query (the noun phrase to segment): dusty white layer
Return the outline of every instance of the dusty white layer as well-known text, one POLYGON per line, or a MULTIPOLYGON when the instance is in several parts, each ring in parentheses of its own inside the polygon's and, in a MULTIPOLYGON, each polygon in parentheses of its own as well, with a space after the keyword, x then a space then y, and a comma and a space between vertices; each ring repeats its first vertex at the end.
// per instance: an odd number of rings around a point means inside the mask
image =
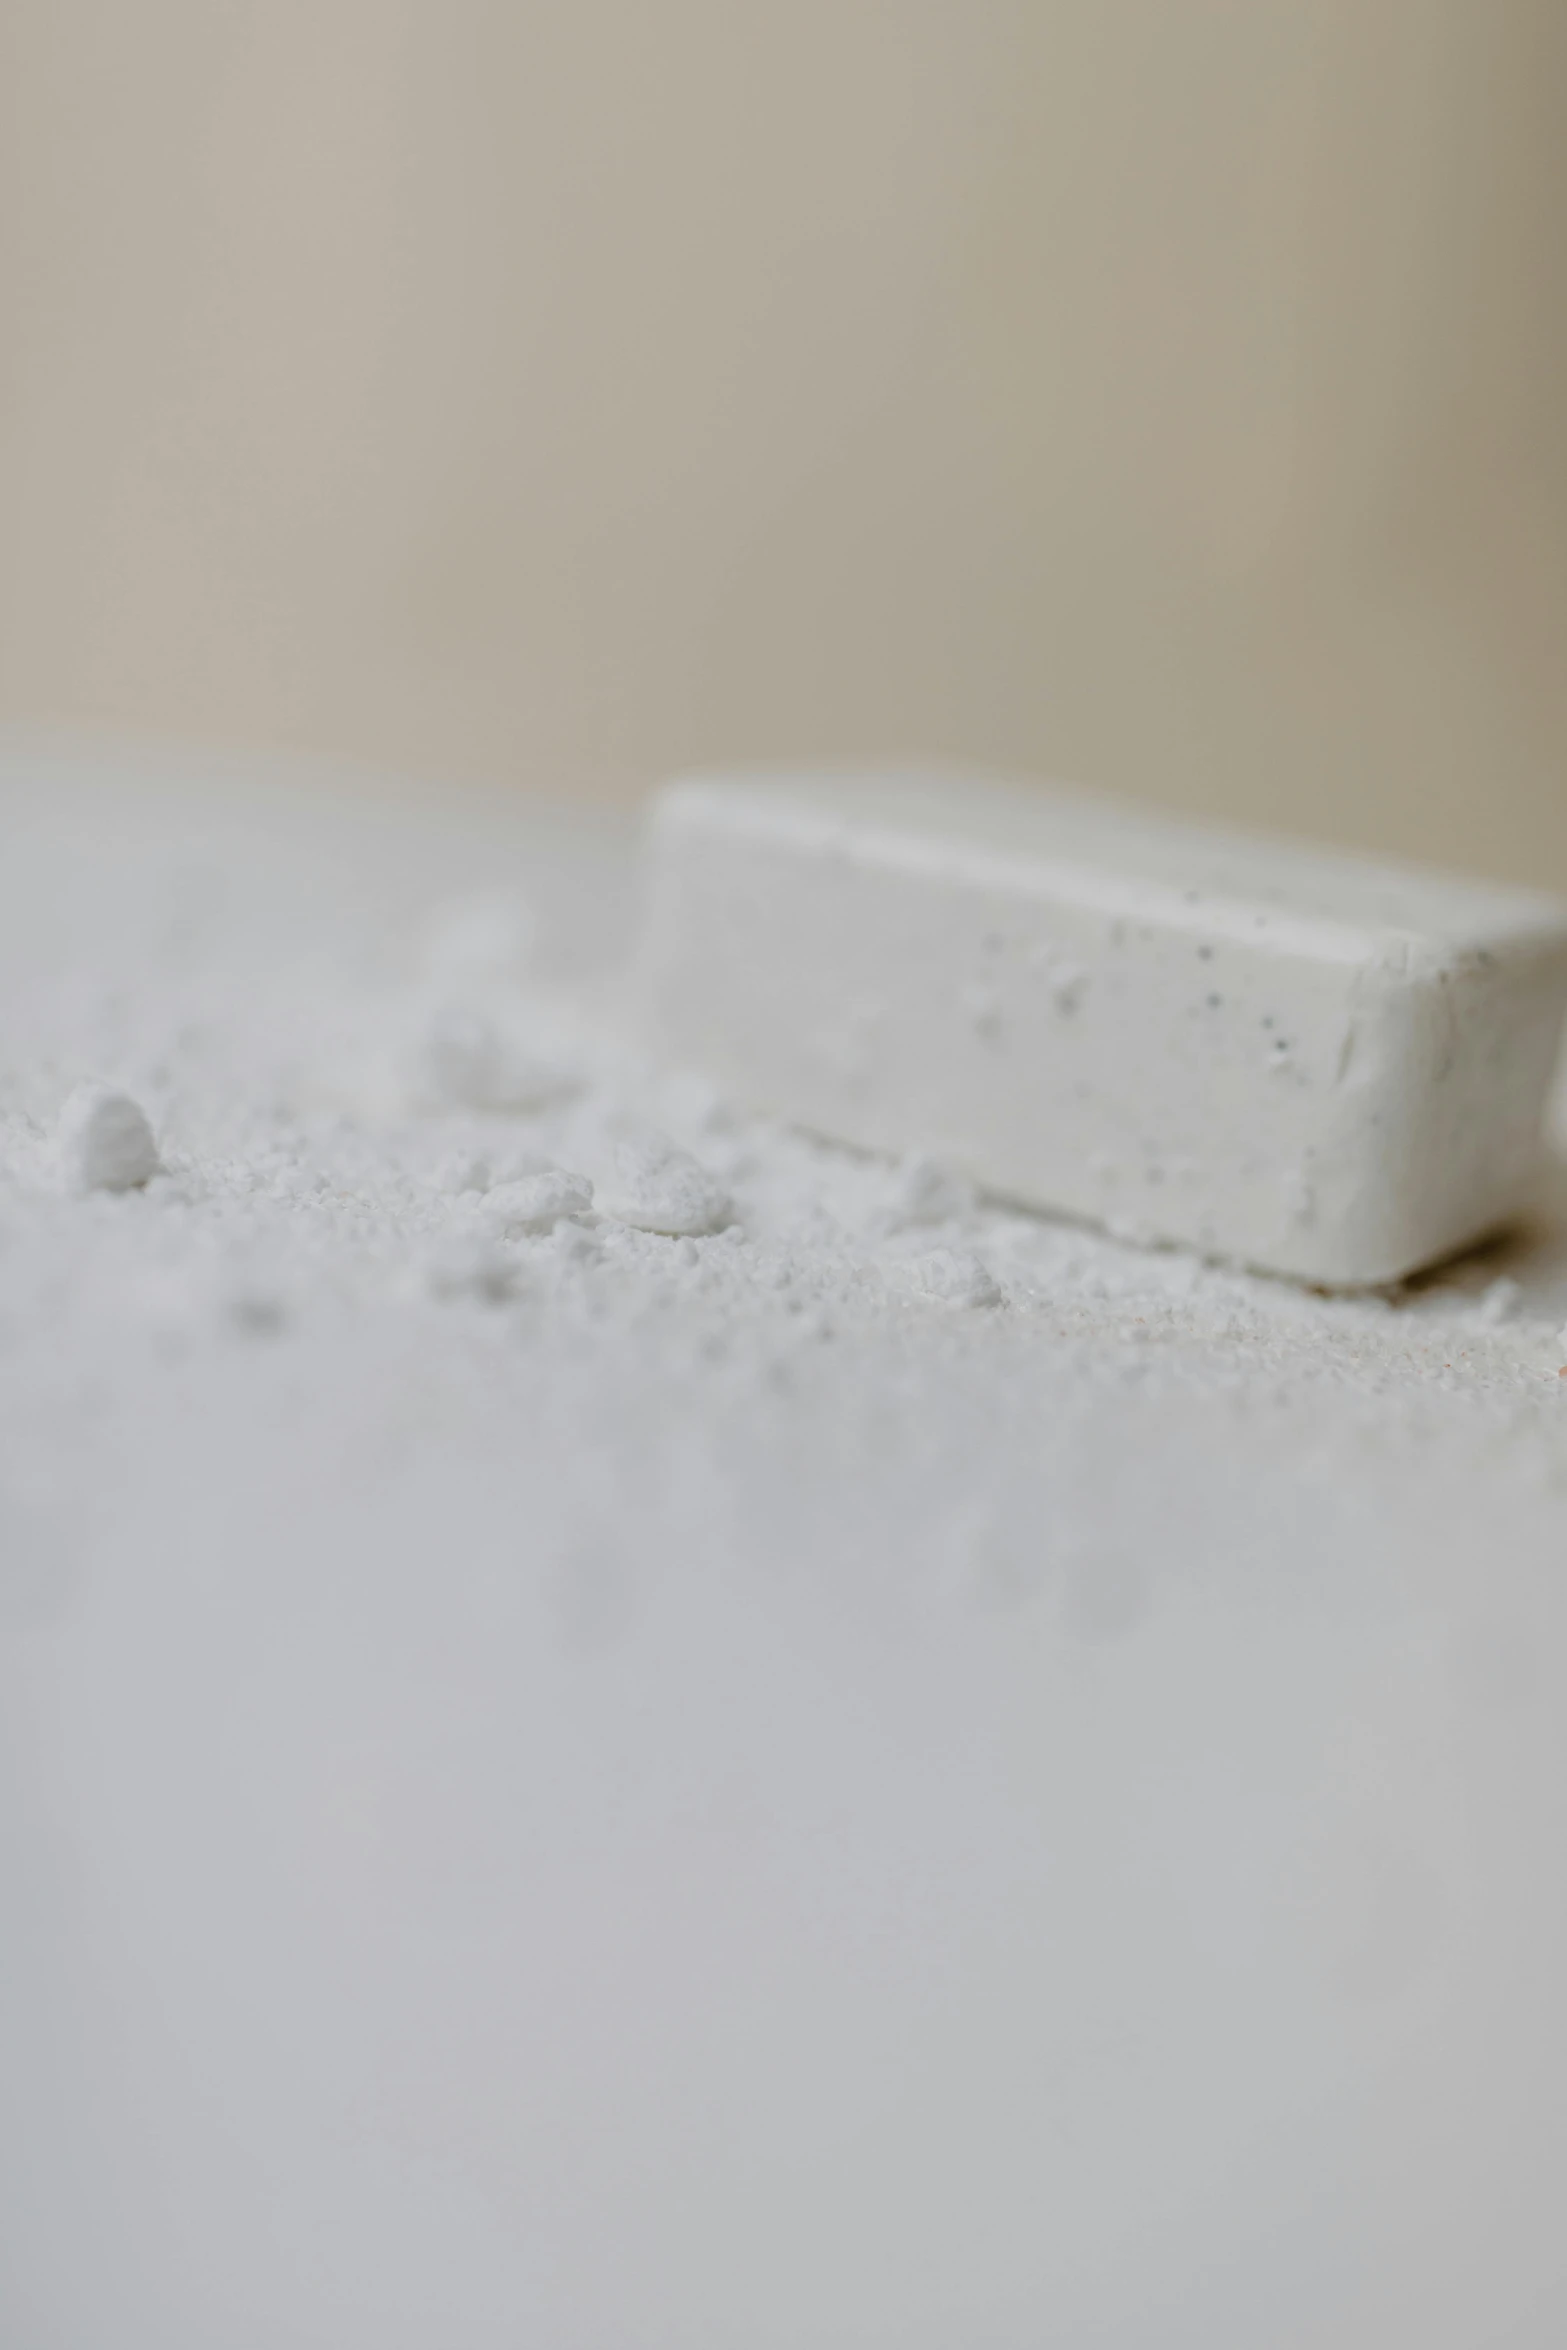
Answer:
POLYGON ((935 1149, 998 1194, 1330 1285, 1380 1283, 1440 1258, 1516 1213, 1536 1176, 1542 1113, 1567 995, 1567 908, 1535 894, 1432 877, 1191 827, 1070 796, 978 779, 889 775, 712 779, 672 787, 657 803, 642 973, 650 1022, 667 1047, 747 1099, 823 1133, 877 1149, 935 1149))
POLYGON ((1330 1298, 978 1202, 952 1169, 831 1149, 662 1074, 562 982, 625 934, 627 857, 520 812, 337 790, 11 759, 0 779, 0 2343, 88 2350, 497 2350, 795 2350, 1022 2350, 1095 2339, 1133 2350, 1556 2344, 1567 2337, 1563 2262, 1567 1773, 1567 1220, 1402 1294, 1330 1298), (146 1108, 163 1168, 132 1191, 77 1190, 53 1151, 62 1104, 96 1075, 146 1108), (483 1070, 549 1070, 549 1085, 432 1086, 430 1042, 458 1034, 483 1070))

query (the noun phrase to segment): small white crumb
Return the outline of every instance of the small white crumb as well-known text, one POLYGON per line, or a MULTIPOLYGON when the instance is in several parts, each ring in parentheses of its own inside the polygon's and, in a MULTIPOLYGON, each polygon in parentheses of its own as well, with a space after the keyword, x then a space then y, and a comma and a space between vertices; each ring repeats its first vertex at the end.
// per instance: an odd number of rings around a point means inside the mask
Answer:
POLYGON ((486 1228, 502 1233, 547 1231, 563 1220, 585 1213, 593 1204, 593 1185, 584 1176, 562 1169, 548 1168, 492 1186, 484 1197, 480 1214, 486 1228))
POLYGON ((78 1086, 65 1102, 59 1122, 58 1141, 61 1162, 67 1181, 78 1191, 96 1190, 123 1191, 143 1186, 161 1168, 156 1143, 145 1113, 131 1097, 106 1085, 89 1083, 78 1086))
POLYGON ((729 1193, 689 1155, 662 1141, 622 1146, 616 1155, 613 1185, 600 1205, 620 1223, 671 1237, 711 1233, 731 1221, 733 1210, 729 1193))
POLYGON ((1521 1284, 1511 1277, 1501 1276, 1491 1282, 1480 1296, 1476 1311, 1478 1320, 1485 1326, 1495 1327, 1510 1319, 1522 1294, 1521 1284))
POLYGON ((450 1195, 483 1194, 525 1178, 559 1173, 550 1160, 536 1152, 501 1150, 494 1153, 458 1149, 444 1155, 435 1166, 431 1178, 437 1189, 450 1195))
POLYGON ((1002 1303, 1002 1293, 985 1264, 970 1252, 939 1249, 916 1259, 910 1269, 919 1292, 940 1303, 961 1307, 991 1307, 1002 1303))
POLYGON ((433 1015, 421 1040, 418 1067, 424 1090, 444 1105, 493 1112, 515 1112, 538 1108, 570 1089, 572 1080, 560 1067, 525 1051, 486 1014, 465 1009, 446 1009, 433 1015))

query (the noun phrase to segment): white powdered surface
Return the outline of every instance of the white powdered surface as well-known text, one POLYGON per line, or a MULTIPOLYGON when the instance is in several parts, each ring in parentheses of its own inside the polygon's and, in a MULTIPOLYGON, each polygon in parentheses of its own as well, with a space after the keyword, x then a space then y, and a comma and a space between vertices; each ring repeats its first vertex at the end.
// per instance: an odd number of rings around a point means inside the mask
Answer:
POLYGON ((1563 1219, 1394 1299, 1330 1300, 975 1203, 947 1169, 861 1160, 752 1119, 638 1056, 605 968, 625 942, 630 901, 624 838, 507 809, 260 776, 159 775, 14 750, 0 806, 0 2336, 17 2350, 1284 2350, 1551 2350, 1567 2337, 1567 1877, 1567 1241, 1563 1219), (61 1107, 84 1081, 117 1088, 151 1120, 162 1171, 120 1191, 73 1181, 61 1107))

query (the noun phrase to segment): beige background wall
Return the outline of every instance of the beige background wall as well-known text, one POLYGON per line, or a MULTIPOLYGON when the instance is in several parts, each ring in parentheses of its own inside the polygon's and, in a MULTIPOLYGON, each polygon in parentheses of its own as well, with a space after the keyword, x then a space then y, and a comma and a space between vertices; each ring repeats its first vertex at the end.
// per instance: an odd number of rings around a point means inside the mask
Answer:
POLYGON ((0 720, 82 720, 218 742, 285 744, 558 791, 623 791, 695 759, 908 748, 1000 760, 1567 883, 1567 8, 1558 0, 83 0, 0 0, 0 720))

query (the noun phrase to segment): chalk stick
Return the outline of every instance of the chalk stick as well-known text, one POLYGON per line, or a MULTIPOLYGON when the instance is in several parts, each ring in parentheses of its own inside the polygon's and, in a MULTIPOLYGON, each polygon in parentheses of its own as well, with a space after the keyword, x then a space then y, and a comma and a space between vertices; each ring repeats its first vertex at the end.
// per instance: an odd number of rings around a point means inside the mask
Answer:
POLYGON ((1567 905, 1540 894, 1187 823, 1090 796, 986 778, 913 772, 720 775, 672 784, 654 802, 638 995, 661 1048, 740 1099, 822 1135, 875 1151, 929 1150, 998 1197, 1329 1286, 1381 1285, 1434 1262, 1503 1225, 1523 1207, 1539 1169, 1543 1115, 1567 1000, 1567 905))

